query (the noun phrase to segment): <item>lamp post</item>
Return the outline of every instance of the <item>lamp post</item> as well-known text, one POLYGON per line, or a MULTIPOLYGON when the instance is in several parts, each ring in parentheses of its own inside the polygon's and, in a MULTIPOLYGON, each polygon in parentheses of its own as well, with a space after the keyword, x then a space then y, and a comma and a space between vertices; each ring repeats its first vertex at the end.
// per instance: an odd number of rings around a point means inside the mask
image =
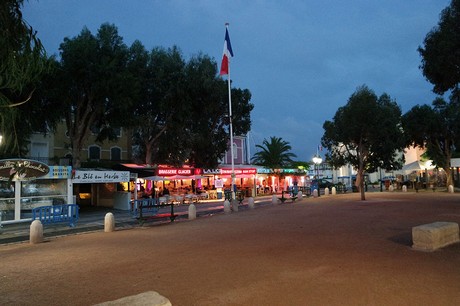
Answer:
POLYGON ((314 156, 312 160, 315 165, 316 165, 317 171, 317 178, 316 183, 317 181, 318 195, 319 198, 320 194, 319 177, 319 166, 322 162, 322 158, 320 157, 318 153, 314 156))

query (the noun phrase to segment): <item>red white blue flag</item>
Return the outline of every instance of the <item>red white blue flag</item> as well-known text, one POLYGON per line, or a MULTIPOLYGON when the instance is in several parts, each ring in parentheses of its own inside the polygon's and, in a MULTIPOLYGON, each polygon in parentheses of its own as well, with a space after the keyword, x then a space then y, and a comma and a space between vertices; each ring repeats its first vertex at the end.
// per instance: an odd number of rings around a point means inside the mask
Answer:
POLYGON ((228 32, 228 28, 226 28, 226 31, 224 43, 223 54, 220 72, 220 75, 228 75, 229 73, 229 67, 230 57, 233 57, 233 53, 232 49, 228 32))

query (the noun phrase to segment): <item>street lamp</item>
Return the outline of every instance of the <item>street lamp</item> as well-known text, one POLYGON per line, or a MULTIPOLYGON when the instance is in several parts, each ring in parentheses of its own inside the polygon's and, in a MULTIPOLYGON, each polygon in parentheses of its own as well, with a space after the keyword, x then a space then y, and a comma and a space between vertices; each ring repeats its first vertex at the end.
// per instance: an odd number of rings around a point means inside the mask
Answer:
POLYGON ((319 198, 320 194, 319 177, 319 166, 322 162, 322 158, 318 154, 314 156, 312 160, 315 165, 316 165, 317 171, 317 178, 316 183, 317 181, 318 195, 319 198))

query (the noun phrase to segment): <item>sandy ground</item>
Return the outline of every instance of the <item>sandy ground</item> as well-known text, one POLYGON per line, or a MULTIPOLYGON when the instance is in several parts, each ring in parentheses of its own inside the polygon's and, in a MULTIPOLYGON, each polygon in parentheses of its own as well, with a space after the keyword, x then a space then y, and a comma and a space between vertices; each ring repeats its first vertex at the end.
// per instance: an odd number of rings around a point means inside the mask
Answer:
POLYGON ((109 233, 98 232, 55 238, 36 245, 25 243, 0 246, 0 305, 90 305, 152 290, 168 298, 173 305, 460 305, 460 245, 456 244, 433 252, 423 252, 412 250, 411 230, 413 226, 439 221, 451 221, 460 223, 460 194, 427 193, 369 193, 365 202, 359 201, 359 194, 341 195, 307 199, 293 204, 271 205, 249 210, 163 225, 158 225, 109 233))

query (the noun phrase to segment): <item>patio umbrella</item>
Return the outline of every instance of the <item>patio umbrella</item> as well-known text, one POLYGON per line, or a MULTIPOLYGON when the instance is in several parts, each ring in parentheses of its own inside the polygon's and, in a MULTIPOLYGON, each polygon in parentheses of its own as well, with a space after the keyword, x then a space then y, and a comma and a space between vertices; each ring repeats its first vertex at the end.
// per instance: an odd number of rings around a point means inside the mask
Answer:
POLYGON ((403 166, 402 169, 402 171, 412 172, 413 171, 430 170, 435 168, 436 167, 431 164, 431 161, 427 161, 426 163, 423 163, 419 161, 415 161, 413 162, 403 166))
POLYGON ((143 177, 144 180, 159 181, 169 180, 170 179, 162 176, 149 176, 147 177, 143 177))

